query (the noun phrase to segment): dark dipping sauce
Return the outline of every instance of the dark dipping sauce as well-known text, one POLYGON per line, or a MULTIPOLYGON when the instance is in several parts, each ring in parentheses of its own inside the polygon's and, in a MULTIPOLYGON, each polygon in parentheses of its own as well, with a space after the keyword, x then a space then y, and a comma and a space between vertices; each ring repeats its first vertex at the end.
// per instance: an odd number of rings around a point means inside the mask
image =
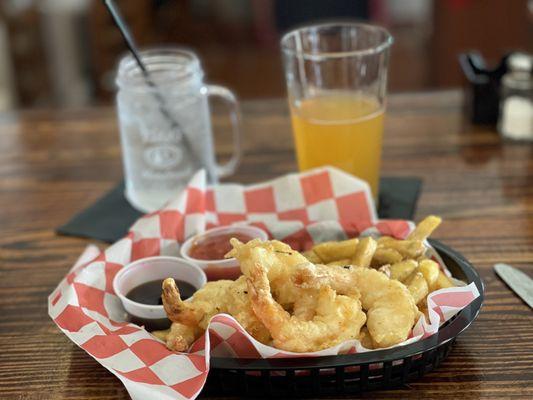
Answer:
MULTIPOLYGON (((127 298, 138 303, 149 305, 163 305, 161 296, 162 294, 162 286, 163 280, 161 279, 147 282, 130 290, 126 295, 127 298)), ((196 290, 195 287, 187 282, 175 280, 180 293, 181 299, 184 300, 192 296, 196 290)))
MULTIPOLYGON (((135 302, 148 305, 163 305, 161 296, 162 292, 162 279, 147 282, 130 290, 126 295, 127 298, 135 302)), ((167 318, 155 319, 151 319, 141 318, 133 315, 129 315, 129 321, 139 325, 144 325, 149 330, 162 330, 170 327, 171 323, 167 318)), ((175 280, 180 292, 182 300, 184 300, 190 297, 196 292, 196 288, 192 285, 190 283, 179 280, 175 280)))
POLYGON ((244 243, 250 241, 253 237, 242 233, 238 233, 227 233, 216 235, 206 236, 193 243, 188 254, 191 258, 202 260, 222 260, 227 253, 232 249, 230 242, 230 238, 235 238, 244 243))

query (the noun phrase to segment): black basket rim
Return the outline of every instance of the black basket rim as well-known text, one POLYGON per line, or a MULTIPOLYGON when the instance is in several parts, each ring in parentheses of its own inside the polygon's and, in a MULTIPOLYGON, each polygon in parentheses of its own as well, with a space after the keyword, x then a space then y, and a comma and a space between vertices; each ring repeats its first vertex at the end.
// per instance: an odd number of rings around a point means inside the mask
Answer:
POLYGON ((430 243, 444 260, 448 268, 458 270, 468 284, 474 282, 480 294, 473 302, 462 310, 448 323, 442 327, 435 334, 411 344, 389 349, 377 350, 369 352, 352 354, 310 357, 273 358, 265 359, 221 357, 211 357, 210 364, 211 369, 252 370, 294 370, 316 368, 332 368, 368 364, 390 363, 393 361, 419 355, 434 349, 454 339, 472 324, 479 314, 484 298, 484 284, 478 272, 470 262, 459 252, 434 239, 429 239, 430 243))

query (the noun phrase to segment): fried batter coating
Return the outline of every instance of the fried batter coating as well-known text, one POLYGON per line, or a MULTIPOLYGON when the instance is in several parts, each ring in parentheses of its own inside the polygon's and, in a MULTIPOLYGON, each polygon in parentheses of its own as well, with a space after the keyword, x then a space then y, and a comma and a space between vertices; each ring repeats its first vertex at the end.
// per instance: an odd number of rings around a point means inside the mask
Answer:
POLYGON ((356 290, 360 291, 362 307, 367 311, 367 326, 375 346, 380 348, 392 346, 406 340, 415 322, 418 312, 416 305, 408 289, 401 283, 388 277, 384 274, 376 270, 352 266, 347 268, 333 266, 315 265, 314 268, 300 268, 294 279, 301 287, 316 288, 327 285, 340 294, 350 295, 356 290))
POLYGON ((291 316, 272 296, 266 269, 258 262, 249 266, 247 270, 247 281, 253 309, 256 314, 268 329, 273 337, 273 345, 280 349, 295 352, 303 352, 316 351, 330 347, 350 339, 358 338, 360 331, 366 320, 365 315, 362 311, 360 301, 355 298, 336 294, 334 290, 327 286, 320 287, 317 294, 315 314, 311 320, 304 320, 295 315, 291 316))
POLYGON ((366 326, 361 329, 360 334, 358 339, 363 347, 367 348, 368 349, 374 349, 375 347, 374 343, 370 334, 367 327, 366 326))
POLYGON ((304 298, 312 294, 293 284, 291 278, 296 268, 302 265, 311 264, 303 255, 293 249, 288 245, 277 240, 267 241, 262 241, 259 239, 255 239, 245 244, 234 238, 230 240, 233 248, 226 256, 234 257, 240 262, 241 270, 244 275, 249 275, 249 271, 259 262, 266 271, 272 292, 276 300, 285 309, 299 308, 297 302, 302 301, 306 302, 309 300, 304 298))
POLYGON ((198 326, 185 325, 180 323, 174 322, 171 327, 165 338, 166 345, 169 349, 177 351, 185 352, 198 337, 200 337, 203 332, 198 326))
POLYGON ((256 340, 267 344, 270 340, 269 332, 253 312, 249 299, 246 281, 244 275, 235 281, 227 280, 221 280, 207 283, 204 287, 196 292, 190 300, 182 302, 177 285, 171 277, 163 281, 163 303, 168 317, 173 323, 170 331, 166 338, 167 346, 173 350, 184 351, 204 332, 213 316, 220 313, 226 313, 232 315, 256 340))

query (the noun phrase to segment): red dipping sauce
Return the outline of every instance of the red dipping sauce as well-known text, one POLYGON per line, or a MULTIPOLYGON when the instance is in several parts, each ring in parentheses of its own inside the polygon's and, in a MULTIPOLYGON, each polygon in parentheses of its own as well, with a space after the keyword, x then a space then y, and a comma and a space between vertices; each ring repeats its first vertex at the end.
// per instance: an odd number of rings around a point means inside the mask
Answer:
POLYGON ((217 235, 212 235, 201 238, 193 243, 188 253, 191 258, 202 260, 219 260, 224 259, 224 257, 232 248, 230 241, 231 238, 235 238, 245 243, 253 239, 253 237, 242 233, 233 232, 235 233, 224 233, 217 235))

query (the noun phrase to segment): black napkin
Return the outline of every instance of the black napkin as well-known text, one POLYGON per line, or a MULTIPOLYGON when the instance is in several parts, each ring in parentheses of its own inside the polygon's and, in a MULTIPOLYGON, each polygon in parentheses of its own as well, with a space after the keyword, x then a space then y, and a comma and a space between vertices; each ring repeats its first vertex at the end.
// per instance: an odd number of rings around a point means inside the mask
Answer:
MULTIPOLYGON (((121 182, 93 204, 73 217, 70 221, 57 229, 58 234, 96 239, 111 243, 121 238, 127 233, 129 228, 142 214, 131 206, 124 197, 124 182, 121 182)), ((380 218, 401 219, 412 219, 414 214, 421 186, 421 180, 417 178, 389 177, 383 177, 380 182, 379 208, 378 213, 380 218)))
POLYGON ((380 185, 378 207, 378 216, 383 219, 401 219, 412 220, 416 211, 416 207, 422 184, 421 179, 413 177, 382 177, 380 180, 380 185))

